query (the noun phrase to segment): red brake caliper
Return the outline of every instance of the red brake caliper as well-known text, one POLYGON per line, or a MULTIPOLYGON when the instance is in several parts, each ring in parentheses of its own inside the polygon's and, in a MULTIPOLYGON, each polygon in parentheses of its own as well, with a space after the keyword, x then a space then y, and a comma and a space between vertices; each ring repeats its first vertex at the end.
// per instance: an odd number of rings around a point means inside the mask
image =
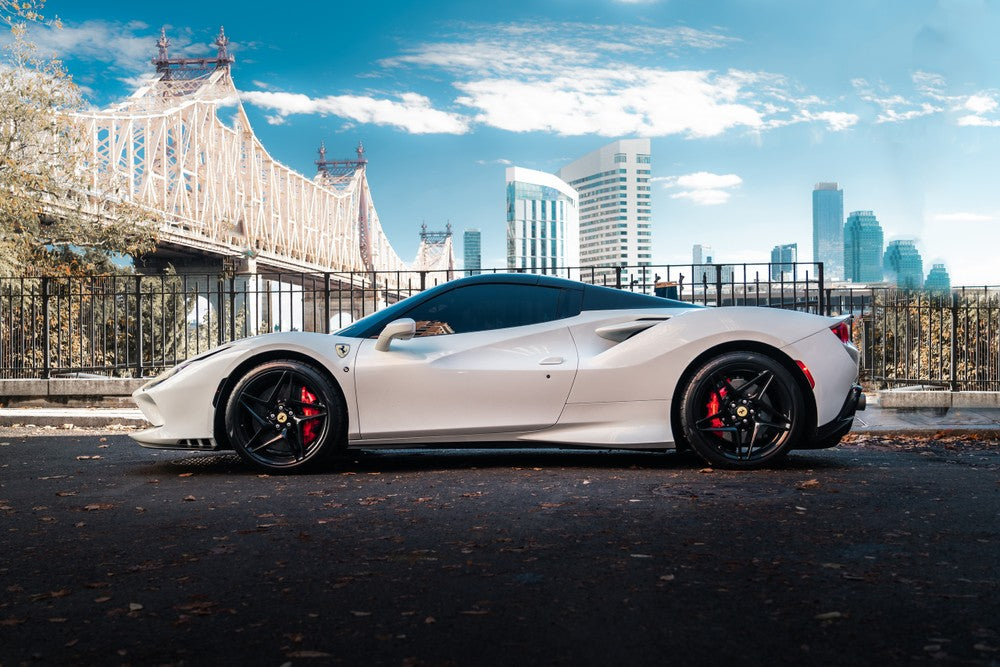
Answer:
MULTIPOLYGON (((304 423, 302 427, 303 439, 303 444, 308 445, 316 439, 317 435, 316 430, 318 420, 309 420, 304 423)), ((300 400, 305 403, 315 403, 317 399, 315 395, 310 393, 304 385, 301 389, 300 400)), ((318 410, 311 408, 303 408, 303 415, 307 417, 318 414, 318 410)))
MULTIPOLYGON (((720 399, 725 397, 726 393, 726 389, 724 388, 716 392, 711 392, 707 406, 707 415, 719 414, 721 408, 721 403, 720 399)), ((712 428, 720 428, 724 425, 720 418, 715 418, 710 423, 712 428)))

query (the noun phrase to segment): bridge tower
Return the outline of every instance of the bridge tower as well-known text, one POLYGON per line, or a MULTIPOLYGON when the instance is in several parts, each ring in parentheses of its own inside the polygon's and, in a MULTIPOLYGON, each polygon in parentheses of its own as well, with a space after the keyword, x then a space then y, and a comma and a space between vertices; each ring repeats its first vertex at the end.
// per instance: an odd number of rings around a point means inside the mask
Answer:
POLYGON ((448 221, 445 231, 428 231, 426 223, 421 224, 420 240, 421 239, 417 254, 416 264, 428 271, 446 271, 447 280, 452 280, 455 266, 451 225, 448 221))
MULTIPOLYGON (((365 157, 363 144, 359 141, 356 151, 357 158, 353 160, 327 160, 325 145, 322 141, 318 152, 319 158, 316 162, 319 180, 325 184, 339 189, 343 189, 349 186, 357 176, 366 178, 367 159, 365 157)), ((365 189, 361 188, 358 193, 359 198, 357 224, 359 248, 364 270, 369 271, 374 269, 372 258, 371 233, 368 217, 368 205, 365 189)))

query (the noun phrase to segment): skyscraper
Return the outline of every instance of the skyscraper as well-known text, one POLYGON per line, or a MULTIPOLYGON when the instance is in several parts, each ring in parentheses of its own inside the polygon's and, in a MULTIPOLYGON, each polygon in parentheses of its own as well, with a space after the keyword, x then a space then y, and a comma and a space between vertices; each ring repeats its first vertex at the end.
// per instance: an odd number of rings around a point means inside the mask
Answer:
POLYGON ((814 186, 813 197, 813 262, 824 262, 824 280, 841 280, 844 275, 844 252, 843 229, 844 221, 843 192, 836 183, 819 183, 814 186))
POLYGON ((883 231, 873 211, 853 211, 848 217, 844 227, 844 279, 853 282, 880 282, 883 278, 883 250, 884 238, 883 231))
POLYGON ((579 240, 578 195, 575 190, 553 174, 519 167, 509 167, 506 171, 507 195, 507 268, 513 270, 525 270, 532 273, 556 273, 559 268, 579 266, 579 240))
MULTIPOLYGON (((580 262, 582 267, 648 266, 652 264, 650 184, 651 164, 650 141, 646 139, 626 139, 616 141, 586 155, 559 170, 556 174, 579 192, 580 262)), ((583 278, 589 281, 592 274, 595 282, 603 282, 615 276, 614 268, 593 269, 583 272, 583 278)), ((630 275, 623 275, 623 281, 642 280, 641 273, 633 270, 630 275)))
POLYGON ((944 264, 933 264, 931 271, 928 274, 924 284, 924 288, 931 291, 950 291, 950 277, 944 264))
POLYGON ((920 289, 923 285, 923 277, 922 259, 915 245, 915 240, 894 240, 889 243, 883 258, 884 271, 891 282, 895 283, 897 287, 904 289, 920 289))
POLYGON ((481 233, 479 229, 471 228, 465 230, 463 237, 464 267, 467 276, 476 275, 480 274, 481 268, 481 233))
POLYGON ((795 270, 794 263, 798 261, 797 256, 797 244, 793 243, 774 246, 771 252, 771 259, 770 276, 772 280, 781 280, 785 278, 795 279, 795 270))
POLYGON ((713 263, 712 256, 713 254, 711 246, 702 244, 694 244, 692 248, 692 264, 696 265, 713 263))

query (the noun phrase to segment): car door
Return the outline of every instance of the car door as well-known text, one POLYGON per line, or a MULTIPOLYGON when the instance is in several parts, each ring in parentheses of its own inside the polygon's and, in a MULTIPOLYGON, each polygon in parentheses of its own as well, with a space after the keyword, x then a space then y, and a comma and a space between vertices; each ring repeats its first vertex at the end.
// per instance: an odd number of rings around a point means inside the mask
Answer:
POLYGON ((387 351, 376 350, 374 338, 361 342, 355 367, 361 438, 397 438, 535 430, 555 424, 566 402, 577 370, 577 349, 566 325, 566 290, 533 285, 488 283, 462 286, 437 296, 400 316, 417 320, 417 335, 409 340, 394 340, 387 351))

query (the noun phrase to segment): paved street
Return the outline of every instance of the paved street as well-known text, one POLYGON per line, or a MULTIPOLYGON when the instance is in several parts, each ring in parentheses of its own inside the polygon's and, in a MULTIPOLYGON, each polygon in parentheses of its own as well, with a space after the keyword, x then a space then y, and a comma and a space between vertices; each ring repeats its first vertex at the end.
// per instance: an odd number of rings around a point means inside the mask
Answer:
POLYGON ((0 579, 0 663, 173 664, 183 663, 441 665, 578 664, 898 664, 919 661, 998 665, 1000 655, 1000 441, 973 438, 903 439, 864 433, 837 450, 796 454, 783 469, 750 473, 710 472, 692 458, 661 454, 576 451, 382 452, 361 455, 342 470, 299 477, 261 477, 231 455, 143 451, 120 433, 0 429, 0 512, 4 535, 0 579))

